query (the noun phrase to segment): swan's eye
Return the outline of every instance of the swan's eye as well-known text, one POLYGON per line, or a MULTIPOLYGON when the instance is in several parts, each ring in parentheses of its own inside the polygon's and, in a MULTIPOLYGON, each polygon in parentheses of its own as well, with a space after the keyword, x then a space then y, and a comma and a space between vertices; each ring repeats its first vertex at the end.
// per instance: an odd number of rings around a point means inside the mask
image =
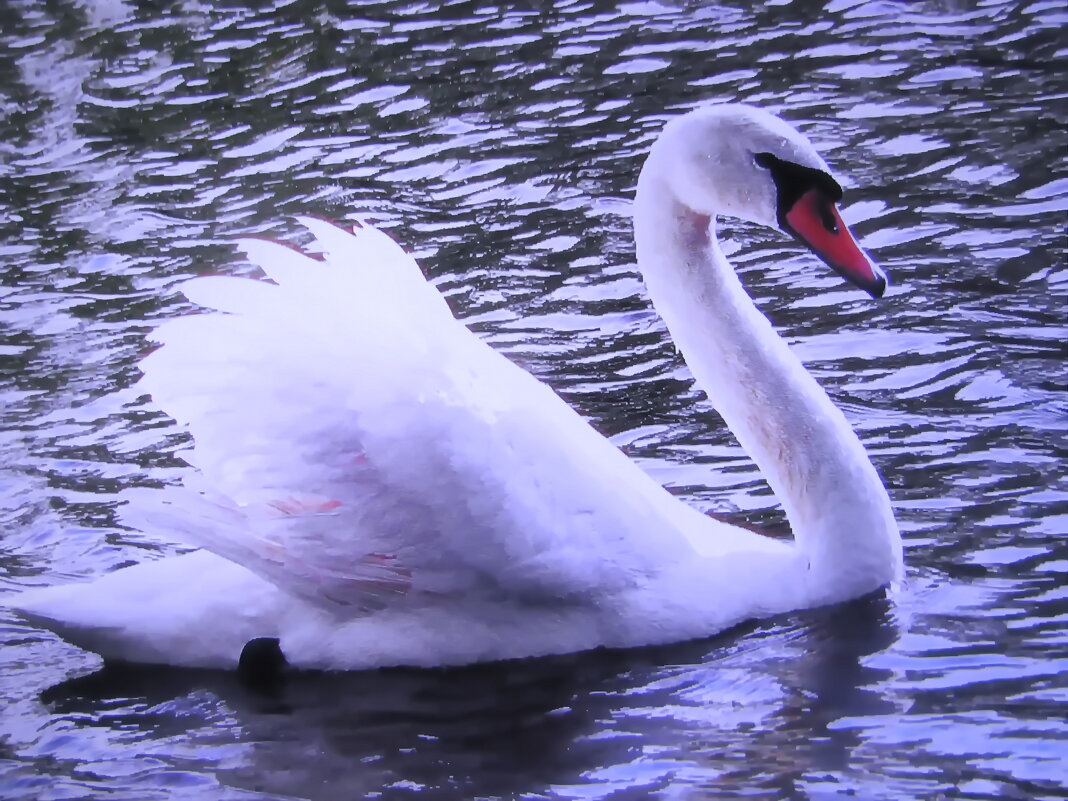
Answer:
POLYGON ((762 152, 753 154, 754 162, 759 166, 769 170, 777 188, 777 213, 781 224, 800 198, 813 190, 826 201, 821 203, 818 211, 820 220, 828 232, 837 233, 838 226, 833 214, 832 205, 842 197, 843 192, 839 184, 826 171, 788 161, 768 152, 762 152))
POLYGON ((821 223, 828 232, 834 234, 838 233, 839 227, 833 211, 832 202, 828 201, 821 204, 819 208, 821 223))

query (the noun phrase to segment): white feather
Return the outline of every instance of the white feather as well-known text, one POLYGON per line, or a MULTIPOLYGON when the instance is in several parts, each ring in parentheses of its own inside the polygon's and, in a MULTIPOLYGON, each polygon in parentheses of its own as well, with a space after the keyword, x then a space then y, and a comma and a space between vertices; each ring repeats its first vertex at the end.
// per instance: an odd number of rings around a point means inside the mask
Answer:
MULTIPOLYGON (((93 583, 25 592, 13 605, 73 640, 113 658, 207 666, 233 664, 248 638, 277 635, 290 663, 344 669, 398 664, 437 665, 673 641, 704 636, 748 618, 861 594, 890 581, 900 564, 900 543, 885 492, 846 422, 752 306, 712 239, 709 252, 687 250, 695 241, 667 179, 679 172, 688 192, 710 191, 669 160, 662 172, 643 172, 638 209, 642 267, 705 379, 778 486, 804 537, 795 547, 711 520, 670 496, 546 387, 481 341, 457 320, 410 256, 384 233, 364 223, 349 231, 314 218, 301 219, 324 256, 314 259, 280 243, 243 239, 239 245, 269 279, 197 278, 185 285, 190 300, 213 310, 164 323, 154 334, 162 346, 143 361, 142 388, 193 435, 195 446, 185 455, 198 472, 181 489, 130 494, 127 519, 144 529, 168 534, 208 550, 119 571, 93 583), (756 383, 766 376, 777 389, 770 401, 756 383), (699 352, 713 330, 720 340, 699 352)), ((725 136, 723 157, 702 160, 722 171, 739 150, 735 181, 765 181, 732 136, 725 136)), ((768 147, 791 148, 813 165, 823 164, 799 136, 777 122, 767 124, 768 147)), ((712 121, 751 135, 764 118, 745 108, 712 121)), ((690 115, 669 129, 672 138, 710 125, 708 115, 690 115)), ((775 210, 762 206, 738 211, 752 219, 772 219, 775 210)), ((770 202, 763 187, 750 202, 770 202)), ((745 194, 718 200, 737 206, 745 194)), ((674 151, 658 144, 661 162, 674 151)))

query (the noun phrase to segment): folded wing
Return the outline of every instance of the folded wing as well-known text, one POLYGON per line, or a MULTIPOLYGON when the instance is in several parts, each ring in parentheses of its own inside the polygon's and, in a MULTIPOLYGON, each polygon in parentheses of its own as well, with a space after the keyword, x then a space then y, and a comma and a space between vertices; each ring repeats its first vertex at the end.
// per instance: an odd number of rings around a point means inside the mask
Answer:
POLYGON ((187 296, 212 311, 167 322, 156 331, 162 347, 143 361, 143 386, 166 412, 188 426, 196 444, 186 459, 200 470, 203 487, 182 498, 163 493, 131 502, 131 515, 141 525, 161 526, 249 568, 295 594, 341 613, 366 611, 440 594, 518 595, 540 601, 599 596, 644 582, 660 568, 693 553, 684 536, 664 523, 682 507, 569 408, 556 394, 481 341, 453 317, 440 293, 424 279, 414 261, 384 233, 364 224, 350 232, 316 219, 302 219, 325 253, 319 260, 277 243, 248 239, 240 245, 272 282, 222 277, 197 278, 186 285, 187 296))

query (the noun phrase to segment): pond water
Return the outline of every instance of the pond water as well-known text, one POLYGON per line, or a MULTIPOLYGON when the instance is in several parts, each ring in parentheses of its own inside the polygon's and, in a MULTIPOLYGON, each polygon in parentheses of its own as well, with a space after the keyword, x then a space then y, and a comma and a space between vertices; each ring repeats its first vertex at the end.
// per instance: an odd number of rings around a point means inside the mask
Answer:
POLYGON ((364 213, 390 229, 445 291, 456 314, 556 390, 674 492, 696 505, 779 531, 785 522, 765 483, 689 378, 636 275, 628 214, 640 160, 665 119, 704 102, 749 101, 785 116, 812 137, 847 186, 843 215, 895 281, 882 302, 848 287, 779 234, 727 221, 722 229, 745 284, 853 422, 889 488, 906 542, 907 581, 885 597, 770 619, 694 644, 446 670, 303 677, 273 699, 251 694, 225 673, 110 667, 0 608, 0 796, 6 799, 337 799, 1040 798, 1068 796, 1068 484, 1065 479, 1066 384, 1068 7, 1056 2, 619 2, 259 2, 7 0, 0 20, 0 589, 82 580, 176 551, 175 544, 120 526, 115 511, 121 489, 181 479, 184 434, 132 387, 152 327, 190 309, 175 287, 196 273, 247 273, 228 243, 237 234, 297 237, 297 212, 342 219, 364 213))

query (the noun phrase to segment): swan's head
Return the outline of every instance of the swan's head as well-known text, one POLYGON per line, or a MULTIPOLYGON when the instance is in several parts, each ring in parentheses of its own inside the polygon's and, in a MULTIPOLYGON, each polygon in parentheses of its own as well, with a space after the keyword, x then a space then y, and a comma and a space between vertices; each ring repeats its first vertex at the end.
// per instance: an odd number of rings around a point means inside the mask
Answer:
POLYGON ((843 191, 809 141, 791 126, 767 112, 747 105, 731 104, 699 109, 669 122, 654 147, 650 160, 666 179, 676 199, 699 215, 710 217, 723 214, 778 228, 802 242, 840 275, 878 298, 886 288, 886 277, 857 244, 835 206, 843 191))

